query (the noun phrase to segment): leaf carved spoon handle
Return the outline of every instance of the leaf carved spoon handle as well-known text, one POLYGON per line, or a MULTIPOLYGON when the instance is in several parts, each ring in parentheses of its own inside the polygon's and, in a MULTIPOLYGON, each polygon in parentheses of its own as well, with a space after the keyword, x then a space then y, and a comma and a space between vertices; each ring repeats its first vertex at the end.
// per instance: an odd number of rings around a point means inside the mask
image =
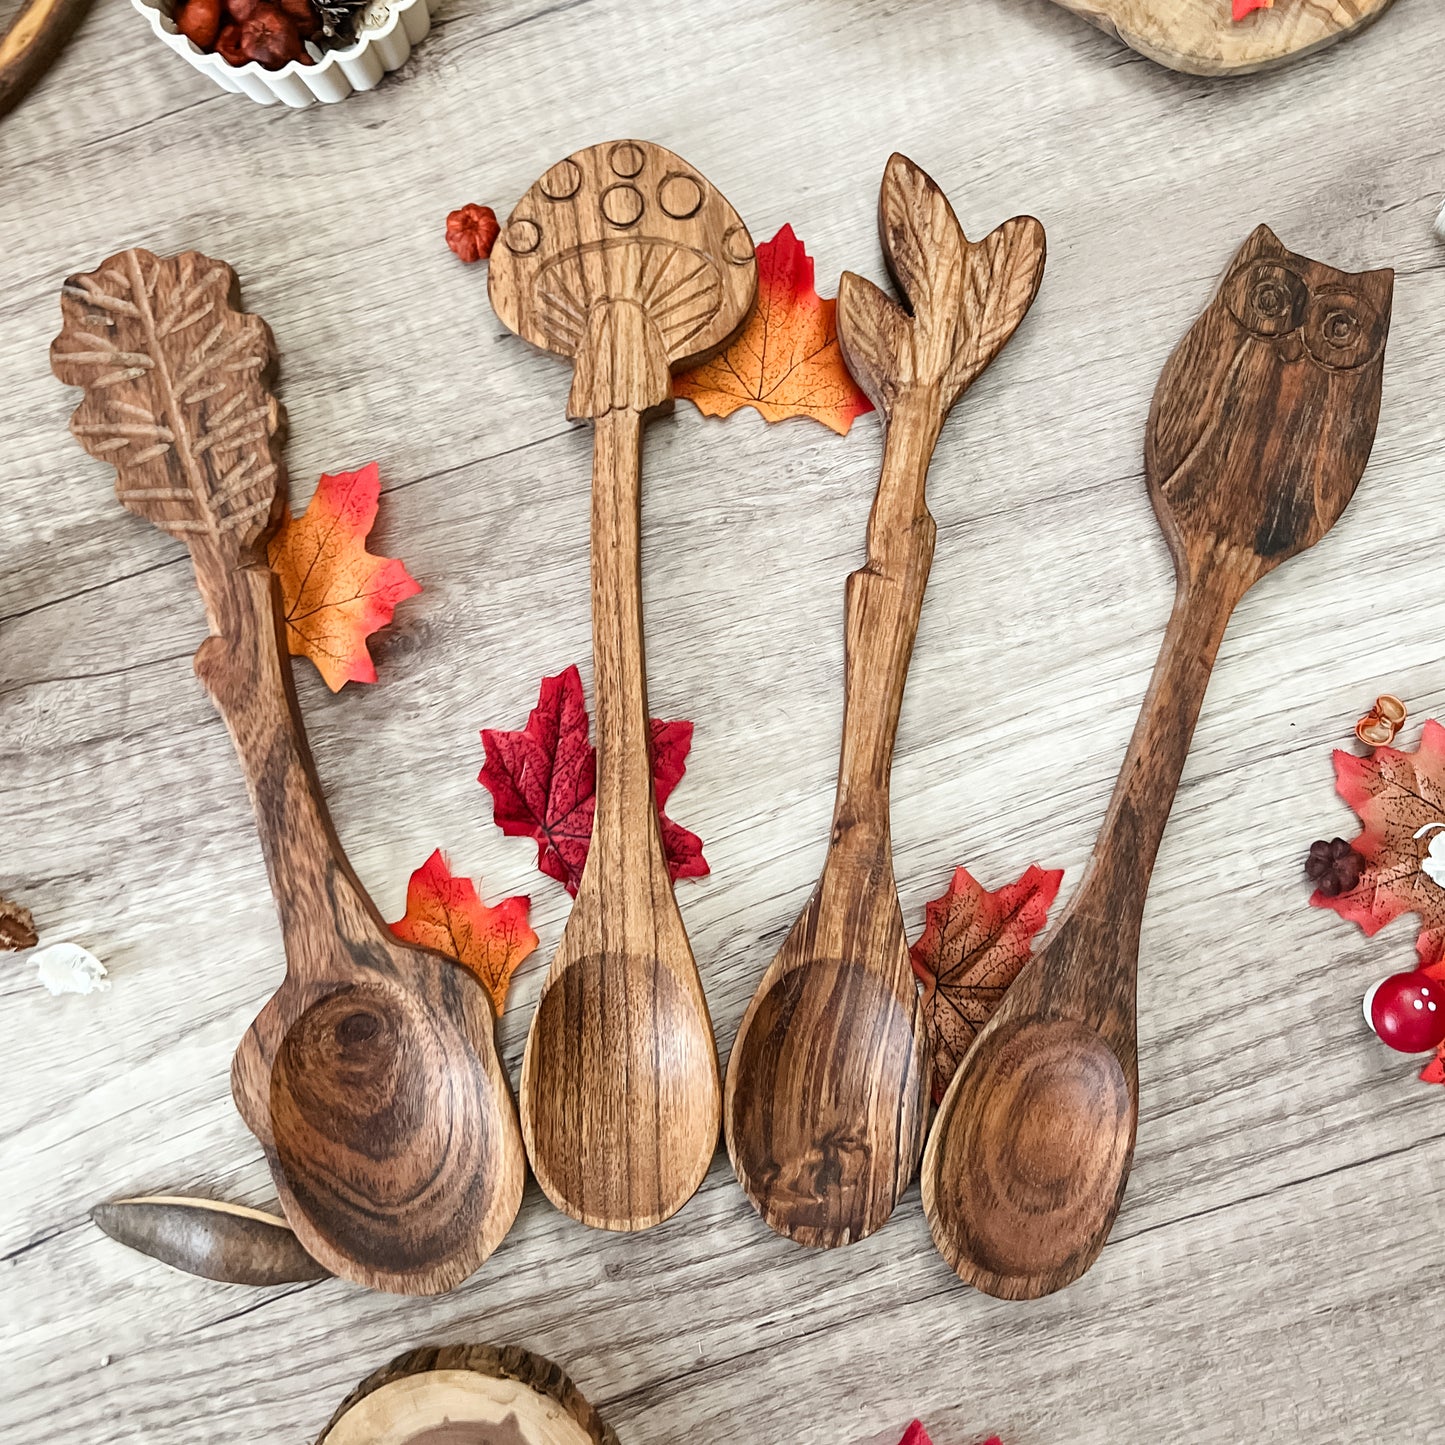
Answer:
POLYGON ((839 337, 851 370, 884 417, 886 437, 882 471, 868 526, 867 565, 847 580, 844 730, 832 835, 820 883, 762 980, 741 1025, 729 1064, 725 1102, 727 1143, 738 1178, 769 1227, 801 1243, 830 1248, 862 1238, 882 1225, 913 1176, 922 1142, 926 1082, 924 1029, 892 871, 888 780, 902 697, 933 551, 935 528, 925 499, 926 473, 948 412, 1012 335, 1037 293, 1046 254, 1043 228, 1033 218, 1013 218, 976 244, 967 240, 946 198, 928 176, 901 155, 892 156, 881 185, 879 213, 882 250, 907 311, 857 274, 843 275, 838 306, 839 337))
POLYGON ((652 788, 640 576, 640 449, 643 418, 672 407, 671 371, 695 364, 728 343, 746 319, 756 292, 756 266, 749 234, 724 198, 680 158, 656 145, 627 140, 582 150, 552 166, 518 203, 490 259, 489 292, 498 317, 521 337, 575 363, 567 414, 594 427, 591 553, 597 744, 596 811, 591 843, 576 899, 529 1032, 520 1090, 522 1128, 532 1166, 541 1187, 561 1210, 589 1225, 616 1230, 644 1229, 672 1215, 696 1191, 717 1148, 721 1094, 711 1021, 669 876, 652 788))
POLYGON ((922 1164, 922 1193, 936 1246, 962 1278, 996 1297, 1036 1299, 1082 1276, 1099 1254, 1119 1209, 1131 1164, 1137 1117, 1136 973, 1140 926, 1149 879, 1217 652, 1233 608, 1254 582, 1325 536, 1355 492, 1374 440, 1393 287, 1391 270, 1351 275, 1290 252, 1262 225, 1236 255, 1214 299, 1168 360, 1153 397, 1144 458, 1148 489, 1175 560, 1178 592, 1161 653, 1087 873, 1064 916, 972 1046, 945 1095, 922 1164))
POLYGON ((440 955, 396 940, 352 872, 325 809, 295 698, 275 579, 265 564, 265 542, 285 505, 281 409, 269 389, 275 350, 265 321, 242 311, 232 269, 195 252, 163 259, 131 249, 66 282, 61 299, 65 326, 50 352, 59 379, 86 389, 70 428, 87 451, 114 464, 120 502, 188 545, 212 632, 196 655, 196 669, 228 726, 246 775, 287 953, 287 977, 242 1040, 232 1070, 237 1109, 265 1149, 286 1217, 307 1252, 330 1271, 359 1284, 406 1293, 437 1293, 460 1283, 488 1257, 516 1218, 525 1170, 514 1105, 494 1044, 491 1005, 475 979, 440 955))

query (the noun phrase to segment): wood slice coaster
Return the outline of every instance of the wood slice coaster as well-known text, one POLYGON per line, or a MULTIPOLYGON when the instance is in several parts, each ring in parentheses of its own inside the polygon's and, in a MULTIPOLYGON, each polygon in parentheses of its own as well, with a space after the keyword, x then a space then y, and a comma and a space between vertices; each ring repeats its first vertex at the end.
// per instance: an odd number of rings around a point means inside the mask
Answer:
POLYGON ((1282 65, 1359 31, 1385 12, 1393 0, 1275 0, 1273 8, 1258 10, 1239 22, 1233 21, 1230 0, 1054 0, 1152 60, 1171 69, 1198 75, 1241 74, 1282 65))
POLYGON ((403 1354, 365 1379, 342 1404, 317 1441, 317 1445, 620 1445, 617 1437, 557 1365, 520 1347, 464 1345, 422 1348, 403 1354))

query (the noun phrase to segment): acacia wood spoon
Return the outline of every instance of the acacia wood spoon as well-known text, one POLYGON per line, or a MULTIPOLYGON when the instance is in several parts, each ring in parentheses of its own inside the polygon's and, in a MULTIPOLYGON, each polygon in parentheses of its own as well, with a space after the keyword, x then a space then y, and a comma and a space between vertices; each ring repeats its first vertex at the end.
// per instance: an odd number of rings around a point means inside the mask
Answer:
POLYGON ((680 158, 656 145, 627 139, 578 152, 554 165, 518 202, 490 259, 489 291, 497 316, 525 340, 574 361, 568 417, 593 422, 592 598, 597 746, 596 809, 590 848, 574 905, 530 1029, 519 1092, 523 1133, 535 1176, 557 1207, 588 1225, 617 1230, 642 1230, 670 1216, 696 1191, 716 1150, 720 1109, 718 1066, 708 1009, 669 876, 653 792, 644 660, 640 562, 640 450, 643 419, 672 405, 671 373, 702 360, 729 342, 748 316, 756 291, 756 264, 749 234, 724 198, 680 158))
POLYGON ((86 389, 70 428, 89 453, 115 464, 120 502, 188 545, 212 632, 196 654, 195 667, 226 723, 244 768, 285 943, 287 976, 240 1043, 231 1072, 236 1107, 265 1150, 285 1214, 305 1250, 330 1272, 367 1286, 407 1293, 440 1293, 470 1275, 500 1242, 518 1211, 525 1170, 514 1105, 494 1044, 491 1004, 475 979, 442 955, 401 942, 390 932, 352 871, 327 815, 296 702, 276 580, 265 563, 265 543, 286 504, 282 442, 285 416, 268 386, 276 358, 268 326, 240 309, 236 277, 228 266, 191 251, 168 259, 131 249, 64 283, 64 327, 50 352, 59 379, 86 389))
POLYGON ((1355 491, 1374 442, 1394 272, 1345 273, 1290 252, 1262 225, 1236 255, 1215 297, 1167 362, 1152 400, 1145 452, 1146 483, 1177 568, 1176 601, 1153 677, 1085 878, 1062 919, 978 1036, 946 1093, 925 1152, 921 1191, 936 1245, 961 1278, 1000 1298, 1037 1298, 1076 1280, 1097 1258, 1118 1212, 1132 1160, 1137 1118, 1136 974, 1140 926, 1150 875, 1217 652, 1233 608, 1253 583, 1326 535, 1355 491))
POLYGON ((1045 258, 1044 228, 1033 218, 1014 217, 977 244, 967 240, 945 196, 925 173, 896 154, 885 169, 878 208, 882 246, 902 307, 862 277, 847 272, 839 285, 838 332, 848 365, 885 420, 883 467, 867 530, 867 564, 847 581, 844 728, 833 825, 822 876, 807 906, 767 970, 742 1022, 729 1062, 725 1106, 727 1144, 739 1181, 769 1227, 803 1244, 832 1248, 862 1238, 883 1225, 916 1169, 926 1108, 925 1033, 891 865, 889 778, 900 707, 934 546, 935 526, 924 497, 928 466, 945 417, 1013 333, 1038 292, 1045 258))

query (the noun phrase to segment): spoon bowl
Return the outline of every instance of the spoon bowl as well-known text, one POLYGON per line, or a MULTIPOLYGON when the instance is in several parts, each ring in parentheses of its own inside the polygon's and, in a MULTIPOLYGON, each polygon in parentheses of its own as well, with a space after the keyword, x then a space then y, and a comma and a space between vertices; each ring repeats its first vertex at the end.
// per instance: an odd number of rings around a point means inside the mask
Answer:
POLYGON ((946 1241, 956 1249, 948 1261, 956 1270, 960 1259, 971 1259, 977 1282, 992 1295, 1014 1298, 1014 1282, 1034 1268, 1078 1277, 1093 1261, 1117 1209, 1134 1144, 1137 1107, 1120 1061, 1100 1033, 1072 1019, 1023 1019, 990 1035, 958 1096, 931 1136, 925 1153, 924 1172, 932 1172, 934 1155, 946 1155, 950 1167, 941 1174, 932 1206, 954 1222, 946 1241))
POLYGON ((535 1106, 523 1112, 523 1135, 533 1170, 545 1192, 566 1212, 586 1224, 617 1230, 642 1230, 670 1216, 698 1189, 716 1149, 718 1109, 697 1106, 717 1096, 717 1064, 708 1015, 668 964, 655 957, 591 954, 568 963, 546 990, 534 1016, 524 1061, 522 1092, 535 1106), (631 1137, 628 1170, 616 1170, 618 1142, 631 1137), (629 1134, 629 1119, 654 1119, 656 1128, 643 1134, 629 1134))
POLYGON ((730 1067, 726 1117, 733 1164, 750 1197, 769 1199, 777 1231, 802 1244, 830 1248, 864 1237, 886 1219, 896 1197, 911 1176, 923 1121, 923 1059, 916 998, 901 997, 892 974, 839 959, 806 959, 773 979, 753 1000, 730 1067), (808 1031, 794 1026, 799 1017, 817 1021, 808 1031))

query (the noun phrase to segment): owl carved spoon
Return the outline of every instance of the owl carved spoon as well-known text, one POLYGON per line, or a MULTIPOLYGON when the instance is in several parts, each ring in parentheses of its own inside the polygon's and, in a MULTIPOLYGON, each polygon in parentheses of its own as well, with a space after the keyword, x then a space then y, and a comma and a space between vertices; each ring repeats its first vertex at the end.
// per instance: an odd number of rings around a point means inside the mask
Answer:
POLYGON ((1355 492, 1374 442, 1393 289, 1392 270, 1351 275, 1293 253, 1262 225, 1237 253, 1214 299, 1168 360, 1152 400, 1145 451, 1146 484, 1176 564, 1176 601, 1153 677, 1085 877, 1062 919, 978 1036, 944 1096, 922 1163, 922 1195, 936 1246, 962 1279, 999 1298, 1038 1298, 1084 1274, 1101 1251, 1119 1209, 1132 1160, 1137 1120, 1136 976, 1140 925, 1151 872, 1219 646, 1234 607, 1255 582, 1326 535, 1355 492))
POLYGON ((746 319, 756 292, 756 264, 749 234, 727 201, 679 157, 655 145, 626 140, 582 150, 552 166, 518 203, 492 252, 488 291, 500 320, 524 339, 574 362, 567 416, 593 425, 591 568, 597 747, 596 809, 591 843, 575 902, 530 1028, 519 1091, 523 1134, 538 1183, 560 1209, 588 1225, 617 1230, 644 1229, 670 1216, 696 1191, 716 1150, 721 1104, 715 1044, 702 987, 673 892, 653 793, 643 640, 640 562, 641 441, 644 418, 672 408, 671 374, 724 347, 746 319))

